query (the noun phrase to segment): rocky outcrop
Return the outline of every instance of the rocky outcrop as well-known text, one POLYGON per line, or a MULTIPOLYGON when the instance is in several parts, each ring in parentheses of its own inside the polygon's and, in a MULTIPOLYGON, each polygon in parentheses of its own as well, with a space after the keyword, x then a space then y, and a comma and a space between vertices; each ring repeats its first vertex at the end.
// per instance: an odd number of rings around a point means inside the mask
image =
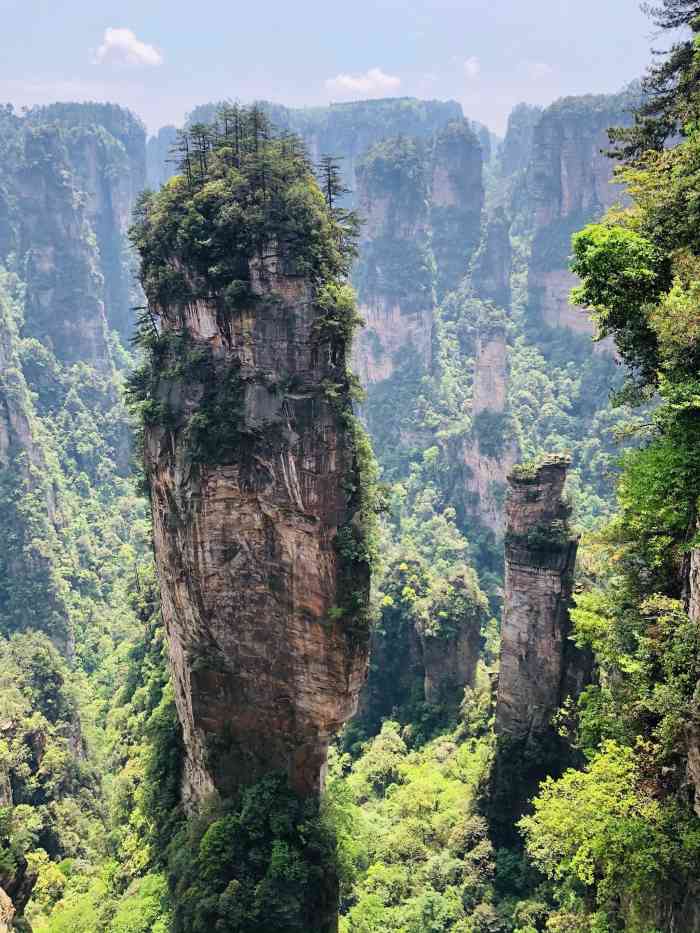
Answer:
POLYGON ((354 366, 365 385, 387 380, 395 372, 398 355, 408 350, 426 372, 430 367, 434 309, 437 298, 450 288, 454 288, 467 271, 479 241, 483 197, 481 145, 466 121, 451 123, 429 143, 402 137, 378 145, 369 151, 357 169, 359 209, 365 221, 360 246, 360 258, 354 278, 366 327, 355 347, 354 366))
POLYGON ((482 646, 482 630, 488 619, 488 602, 478 586, 476 575, 465 568, 457 568, 438 580, 430 582, 424 566, 415 558, 406 557, 390 567, 382 584, 384 595, 379 623, 373 630, 370 673, 360 715, 370 729, 376 728, 387 717, 402 716, 418 698, 449 715, 455 715, 464 696, 465 687, 473 686, 482 646))
POLYGON ((175 172, 175 166, 173 160, 173 151, 177 138, 177 127, 169 125, 160 128, 157 134, 148 138, 146 150, 147 164, 147 183, 150 190, 158 190, 175 172))
POLYGON ((569 462, 567 458, 552 456, 536 464, 516 467, 511 471, 506 502, 505 590, 495 722, 498 747, 492 777, 492 804, 497 825, 511 827, 544 775, 559 773, 567 762, 567 750, 552 724, 552 718, 568 697, 576 697, 590 674, 590 658, 571 643, 569 613, 578 540, 568 525, 570 507, 562 496, 569 462))
POLYGON ((408 348, 413 350, 423 370, 428 370, 431 360, 431 340, 435 294, 435 278, 430 242, 428 201, 430 180, 424 147, 417 141, 401 138, 377 146, 370 151, 358 170, 359 209, 364 222, 360 244, 360 257, 354 277, 365 327, 354 347, 354 367, 364 385, 387 380, 394 372, 398 352, 408 348))
POLYGON ((155 550, 178 710, 186 747, 185 798, 196 804, 214 789, 225 796, 271 772, 284 772, 298 793, 313 794, 320 788, 328 743, 353 712, 366 674, 368 629, 352 615, 368 602, 369 568, 342 550, 358 519, 355 494, 359 481, 355 440, 347 419, 325 392, 328 381, 347 378, 341 360, 318 333, 321 311, 306 280, 275 273, 261 275, 253 269, 258 298, 223 318, 213 300, 157 308, 164 332, 187 342, 187 358, 201 360, 190 374, 170 375, 164 365, 157 394, 169 408, 168 424, 151 424, 146 430, 145 457, 153 511, 155 550))
POLYGON ((60 130, 47 126, 28 132, 25 141, 26 158, 16 176, 17 197, 22 206, 21 217, 18 221, 18 251, 25 270, 26 293, 25 334, 41 340, 63 363, 87 362, 104 371, 110 366, 102 277, 99 266, 99 256, 76 180, 70 171, 67 152, 60 130))
POLYGON ((15 910, 11 900, 3 889, 0 887, 0 933, 10 933, 13 929, 13 923, 15 915, 15 910))
POLYGON ((496 323, 481 329, 476 341, 471 413, 472 417, 472 431, 465 437, 462 452, 464 467, 464 496, 467 512, 500 537, 504 531, 504 504, 507 475, 517 459, 518 453, 507 408, 508 368, 508 351, 504 325, 496 323))
POLYGON ((496 718, 497 735, 535 740, 549 730, 552 716, 571 692, 570 685, 575 684, 578 674, 570 665, 568 636, 570 632, 569 612, 578 539, 568 528, 570 507, 563 498, 563 491, 569 460, 553 456, 538 465, 515 468, 510 475, 506 501, 505 594, 496 718))
POLYGON ((438 300, 459 285, 479 244, 484 196, 484 188, 482 174, 483 152, 477 137, 466 120, 452 122, 436 135, 431 152, 430 209, 431 242, 437 271, 436 286, 438 300))
POLYGON ((500 152, 500 165, 502 176, 512 176, 526 169, 531 158, 535 128, 542 117, 542 108, 522 103, 516 106, 509 116, 506 133, 500 152))
MULTIPOLYGON (((588 223, 600 218, 607 208, 623 200, 622 187, 613 183, 614 162, 604 152, 609 146, 608 127, 629 124, 633 97, 627 94, 595 97, 565 98, 546 109, 534 128, 530 163, 527 169, 526 196, 527 209, 533 219, 533 240, 528 283, 531 307, 547 325, 593 336, 595 329, 585 310, 569 305, 568 297, 575 280, 568 270, 571 235, 588 223)), ((602 349, 612 351, 609 342, 602 349)))
POLYGON ((472 284, 477 295, 484 301, 492 301, 498 308, 509 309, 511 301, 511 289, 510 280, 512 268, 512 251, 509 232, 509 221, 503 208, 497 208, 487 222, 482 243, 475 258, 472 274, 472 284))
POLYGON ((107 336, 108 327, 116 328, 126 338, 130 337, 135 299, 133 261, 128 250, 127 233, 136 199, 145 185, 145 132, 141 122, 128 111, 114 105, 90 104, 59 104, 33 109, 21 118, 4 112, 1 126, 13 148, 12 157, 0 158, 0 181, 5 201, 0 212, 0 264, 12 257, 26 284, 25 334, 40 339, 63 363, 86 362, 105 372, 111 367, 107 336))

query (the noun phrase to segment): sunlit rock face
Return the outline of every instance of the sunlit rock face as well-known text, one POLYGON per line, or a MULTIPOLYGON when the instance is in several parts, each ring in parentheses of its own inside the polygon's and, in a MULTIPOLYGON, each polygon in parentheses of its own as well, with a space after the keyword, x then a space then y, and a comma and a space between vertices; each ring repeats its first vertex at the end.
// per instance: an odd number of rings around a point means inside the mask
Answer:
POLYGON ((186 749, 184 797, 195 804, 214 789, 224 796, 270 772, 286 772, 293 788, 305 795, 320 790, 329 740, 354 712, 367 667, 368 632, 344 605, 367 606, 369 583, 368 565, 342 556, 338 534, 356 521, 358 469, 351 433, 340 409, 329 400, 324 383, 338 378, 340 362, 315 329, 321 312, 314 302, 312 288, 302 279, 254 270, 257 300, 223 316, 207 301, 158 309, 163 328, 186 337, 189 350, 205 362, 187 373, 163 366, 157 393, 170 410, 169 426, 153 425, 146 430, 145 457, 153 511, 155 546, 178 710, 186 749), (221 416, 210 421, 193 444, 192 429, 219 399, 221 416))
POLYGON ((571 629, 569 616, 578 539, 569 526, 570 507, 562 494, 569 462, 567 458, 553 456, 537 464, 512 469, 506 501, 505 594, 495 722, 497 749, 491 779, 491 806, 496 836, 512 836, 514 824, 545 775, 561 773, 572 755, 553 724, 553 717, 570 696, 574 701, 591 675, 591 662, 587 653, 579 651, 569 639, 571 629))
POLYGON ((568 667, 569 610, 578 540, 567 527, 570 508, 562 496, 568 463, 564 458, 552 458, 530 472, 516 470, 510 474, 506 503, 506 555, 505 600, 502 631, 501 660, 495 725, 499 734, 520 738, 544 734, 549 730, 551 718, 564 700, 571 672, 568 667))
POLYGON ((465 120, 451 122, 431 140, 401 138, 385 141, 371 149, 357 167, 358 207, 364 222, 360 251, 360 259, 354 277, 365 327, 355 346, 354 367, 364 384, 384 382, 402 365, 400 355, 409 350, 419 367, 426 372, 431 367, 435 302, 461 281, 479 244, 484 196, 482 177, 482 150, 476 135, 465 120))
MULTIPOLYGON (((568 270, 571 235, 588 223, 600 218, 608 208, 623 201, 623 188, 613 180, 615 163, 605 152, 610 148, 608 128, 629 124, 633 97, 629 94, 564 98, 546 109, 532 131, 530 160, 526 172, 524 202, 533 225, 533 241, 528 284, 531 306, 535 307, 546 325, 593 336, 595 328, 585 310, 571 305, 568 299, 569 293, 576 280, 568 270)), ((613 352, 613 346, 608 342, 598 345, 601 352, 613 352)))
POLYGON ((518 455, 517 447, 507 415, 508 351, 505 332, 502 327, 494 326, 477 336, 474 366, 474 379, 471 411, 473 428, 464 440, 463 449, 465 500, 467 507, 478 521, 499 536, 503 536, 505 524, 504 501, 506 489, 506 478, 518 455))

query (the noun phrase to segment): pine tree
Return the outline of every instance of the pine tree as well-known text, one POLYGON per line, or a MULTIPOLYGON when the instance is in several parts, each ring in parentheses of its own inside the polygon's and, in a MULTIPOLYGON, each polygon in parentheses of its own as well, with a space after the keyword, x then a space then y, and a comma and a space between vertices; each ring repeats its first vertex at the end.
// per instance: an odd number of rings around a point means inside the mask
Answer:
POLYGON ((336 206, 336 201, 349 192, 343 183, 338 158, 328 155, 324 155, 321 159, 318 166, 320 187, 324 194, 329 211, 333 212, 336 206))
POLYGON ((627 161, 633 160, 649 149, 661 149, 672 138, 683 133, 684 126, 700 117, 700 65, 696 53, 696 42, 700 36, 700 0, 663 0, 661 5, 644 4, 643 8, 650 16, 662 33, 680 29, 689 30, 690 34, 672 44, 668 50, 654 53, 662 59, 651 66, 642 82, 643 100, 635 113, 635 124, 630 128, 616 129, 611 132, 611 141, 618 145, 613 154, 627 161))

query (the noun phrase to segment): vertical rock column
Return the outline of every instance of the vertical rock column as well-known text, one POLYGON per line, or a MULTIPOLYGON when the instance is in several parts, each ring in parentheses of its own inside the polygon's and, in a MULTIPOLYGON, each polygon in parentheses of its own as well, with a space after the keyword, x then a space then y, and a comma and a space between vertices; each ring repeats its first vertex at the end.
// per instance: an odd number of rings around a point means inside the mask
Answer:
POLYGON ((213 789, 226 796, 272 772, 286 773, 293 788, 303 795, 319 791, 329 740, 354 712, 366 672, 368 631, 347 606, 368 603, 369 566, 343 554, 342 543, 358 521, 356 491, 360 481, 355 440, 346 415, 326 396, 326 382, 338 378, 338 362, 317 332, 321 309, 315 304, 313 288, 304 280, 273 273, 258 280, 256 301, 224 315, 205 301, 159 309, 163 329, 188 344, 188 358, 200 361, 188 373, 183 365, 164 365, 157 392, 170 412, 170 423, 146 427, 145 456, 152 500, 155 548, 178 708, 186 752, 184 796, 194 806, 213 789))
POLYGON ((565 763, 567 752, 553 726, 552 717, 568 696, 576 696, 588 673, 587 657, 569 641, 570 627, 569 611, 578 541, 569 526, 570 507, 562 497, 569 459, 553 456, 537 464, 516 467, 510 474, 506 505, 505 596, 496 714, 497 753, 493 776, 492 801, 496 825, 512 826, 540 781, 546 774, 558 772, 565 763))
POLYGON ((465 440, 463 451, 467 505, 474 518, 501 537, 504 529, 504 514, 503 501, 507 474, 517 458, 517 445, 512 436, 507 413, 508 351, 504 326, 492 324, 477 337, 476 346, 472 403, 472 430, 465 440))

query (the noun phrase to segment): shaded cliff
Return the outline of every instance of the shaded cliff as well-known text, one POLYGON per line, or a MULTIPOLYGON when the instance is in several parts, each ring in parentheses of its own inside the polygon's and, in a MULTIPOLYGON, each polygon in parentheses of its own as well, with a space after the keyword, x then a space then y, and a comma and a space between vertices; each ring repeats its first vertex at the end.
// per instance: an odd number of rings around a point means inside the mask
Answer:
POLYGON ((504 504, 507 476, 518 456, 517 442, 514 436, 514 424, 508 410, 508 351, 505 323, 493 315, 490 320, 483 323, 476 337, 471 409, 472 428, 464 438, 461 454, 464 465, 464 487, 463 494, 466 510, 474 519, 502 537, 505 525, 504 504))
POLYGON ((493 772, 491 806, 496 826, 508 833, 542 778, 560 772, 567 760, 566 749, 551 720, 567 698, 577 696, 590 673, 590 660, 569 641, 570 627, 569 613, 578 540, 569 527, 570 507, 562 495, 569 459, 552 456, 540 462, 512 469, 506 501, 505 590, 495 722, 497 749, 493 772))
POLYGON ((381 616, 373 632, 369 680, 361 711, 363 724, 375 729, 385 718, 417 719, 424 704, 431 709, 431 715, 446 718, 456 715, 466 687, 474 686, 477 667, 483 645, 482 631, 489 616, 487 600, 479 587, 477 576, 471 568, 460 564, 450 569, 430 567, 416 552, 402 555, 389 566, 382 584, 381 616))
POLYGON ((604 152, 609 148, 608 128, 628 124, 631 119, 630 111, 636 99, 634 94, 625 94, 565 98, 546 108, 533 130, 530 161, 526 171, 525 192, 519 207, 532 217, 533 240, 528 275, 530 314, 550 327, 566 328, 578 333, 593 335, 594 327, 584 311, 569 304, 568 295, 576 280, 569 270, 570 242, 573 233, 602 215, 607 208, 624 199, 621 187, 613 183, 614 162, 604 152))
POLYGON ((513 252, 510 240, 510 223, 504 208, 498 207, 486 222, 478 252, 475 256, 471 279, 475 291, 482 300, 493 302, 498 308, 509 309, 511 302, 511 278, 513 259, 513 252))
POLYGON ((436 287, 438 300, 459 285, 479 244, 481 234, 482 212, 484 201, 483 164, 487 157, 477 136, 466 120, 452 122, 437 134, 432 144, 430 190, 430 219, 432 248, 437 270, 436 287))
POLYGON ((283 772, 296 792, 313 795, 320 789, 328 742, 355 709, 367 665, 369 561, 368 525, 371 521, 371 453, 351 410, 347 357, 356 317, 352 293, 339 281, 347 268, 342 224, 324 203, 300 147, 260 136, 255 150, 239 155, 240 185, 226 188, 227 146, 208 152, 208 171, 189 184, 182 175, 145 203, 134 235, 142 257, 141 277, 156 324, 145 323, 142 337, 150 351, 150 363, 137 379, 145 407, 145 464, 153 511, 155 547, 176 697, 186 752, 184 795, 194 805, 214 789, 226 796, 272 772, 283 772), (182 220, 185 210, 197 211, 210 236, 207 251, 190 238, 182 220), (259 188, 263 159, 268 191, 259 188))
POLYGON ((360 246, 360 259, 354 274, 362 316, 368 324, 355 349, 356 368, 364 383, 373 383, 388 379, 395 370, 397 355, 409 348, 427 371, 430 367, 432 326, 435 303, 447 290, 455 287, 466 273, 480 238, 483 201, 482 158, 479 142, 465 120, 451 124, 428 143, 402 137, 379 144, 368 152, 358 167, 358 197, 360 214, 365 219, 360 246))
POLYGON ((0 622, 5 633, 29 629, 47 632, 66 653, 71 652, 72 640, 69 631, 65 589, 61 585, 56 564, 59 559, 55 490, 48 479, 45 448, 37 436, 37 423, 33 401, 22 368, 18 332, 22 322, 19 282, 0 268, 0 519, 3 529, 3 542, 0 548, 0 622))
POLYGON ((134 205, 145 182, 145 130, 131 113, 114 105, 58 104, 32 110, 20 118, 7 108, 0 116, 4 137, 0 159, 0 262, 12 259, 26 286, 26 313, 24 333, 40 340, 63 362, 89 362, 106 372, 110 367, 106 328, 114 328, 128 338, 134 318, 129 308, 134 304, 133 261, 128 253, 127 230, 134 205))

